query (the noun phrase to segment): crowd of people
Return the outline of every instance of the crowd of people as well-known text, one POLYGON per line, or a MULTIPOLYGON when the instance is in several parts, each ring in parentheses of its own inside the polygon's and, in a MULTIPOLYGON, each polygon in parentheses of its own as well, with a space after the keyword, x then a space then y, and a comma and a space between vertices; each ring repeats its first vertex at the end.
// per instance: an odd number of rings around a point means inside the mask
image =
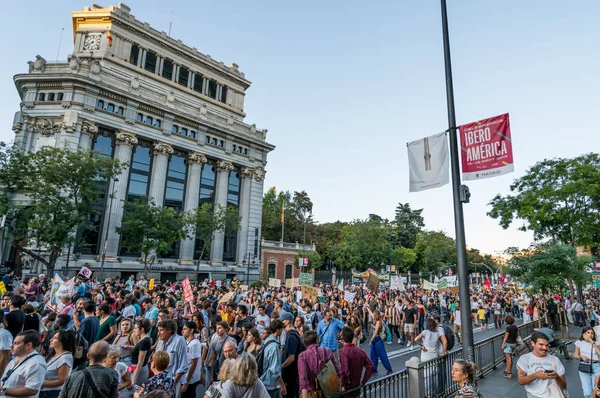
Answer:
MULTIPOLYGON (((0 395, 43 398, 68 397, 170 398, 221 397, 322 397, 332 373, 339 378, 339 391, 346 397, 357 397, 356 389, 378 374, 380 361, 387 376, 394 372, 387 356, 386 344, 398 344, 420 353, 423 362, 443 355, 461 344, 461 315, 457 294, 424 290, 416 285, 401 291, 385 288, 373 292, 361 286, 320 285, 320 295, 313 301, 300 297, 298 288, 260 286, 243 289, 236 278, 226 287, 211 279, 192 285, 192 300, 185 301, 181 282, 158 284, 150 292, 147 278, 120 280, 77 279, 71 293, 51 298, 51 285, 44 275, 14 283, 14 273, 3 276, 5 288, 0 315, 0 395), (352 300, 346 300, 344 290, 352 292, 352 300), (369 356, 361 347, 368 342, 369 356)), ((554 332, 559 326, 558 314, 564 310, 573 323, 584 325, 597 319, 597 303, 586 295, 583 304, 568 297, 532 295, 509 288, 484 290, 473 289, 471 293, 471 319, 475 327, 506 329, 502 346, 506 356, 505 377, 512 377, 514 351, 519 340, 514 318, 539 322, 540 330, 532 335, 531 352, 520 356, 516 364, 518 380, 531 396, 538 397, 553 389, 565 389, 564 366, 547 351, 556 340, 554 332)), ((594 330, 588 326, 576 345, 574 358, 591 364, 591 371, 581 375, 584 396, 596 395, 600 368, 594 330)), ((477 397, 475 364, 460 360, 452 364, 451 379, 459 385, 458 398, 477 397)), ((427 389, 439 388, 437 380, 427 379, 427 389)))

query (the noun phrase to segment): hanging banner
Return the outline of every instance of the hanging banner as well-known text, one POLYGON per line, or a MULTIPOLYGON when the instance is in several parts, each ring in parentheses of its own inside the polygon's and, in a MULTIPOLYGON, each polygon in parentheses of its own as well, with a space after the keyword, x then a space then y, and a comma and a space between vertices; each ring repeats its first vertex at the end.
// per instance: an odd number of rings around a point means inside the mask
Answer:
POLYGON ((432 283, 426 280, 424 280, 423 283, 423 289, 426 290, 438 290, 438 284, 432 283))
POLYGON ((354 270, 353 269, 352 274, 353 278, 363 278, 367 278, 370 274, 374 274, 375 275, 381 280, 385 281, 389 280, 390 275, 384 274, 379 274, 375 271, 370 268, 363 272, 358 272, 354 270))
POLYGON ((409 166, 409 192, 417 192, 429 189, 440 187, 449 183, 449 162, 447 138, 447 132, 427 137, 423 139, 407 143, 409 166))
POLYGON ((461 143, 461 148, 462 172, 463 180, 474 180, 493 177, 513 172, 514 168, 512 146, 512 142, 509 119, 509 113, 463 125, 459 127, 461 143))

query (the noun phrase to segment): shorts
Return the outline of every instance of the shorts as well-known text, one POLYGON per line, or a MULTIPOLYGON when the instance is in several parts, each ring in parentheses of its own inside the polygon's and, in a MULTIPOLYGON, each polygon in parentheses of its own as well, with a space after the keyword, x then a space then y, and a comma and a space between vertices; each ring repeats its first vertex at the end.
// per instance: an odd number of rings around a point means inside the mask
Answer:
POLYGON ((414 333, 415 331, 415 325, 413 324, 405 323, 403 329, 405 334, 406 333, 414 333))
POLYGON ((471 309, 471 313, 472 313, 476 314, 478 310, 479 309, 471 309))
POLYGON ((507 343, 505 347, 503 352, 506 354, 512 354, 514 353, 514 349, 517 345, 518 344, 507 343))

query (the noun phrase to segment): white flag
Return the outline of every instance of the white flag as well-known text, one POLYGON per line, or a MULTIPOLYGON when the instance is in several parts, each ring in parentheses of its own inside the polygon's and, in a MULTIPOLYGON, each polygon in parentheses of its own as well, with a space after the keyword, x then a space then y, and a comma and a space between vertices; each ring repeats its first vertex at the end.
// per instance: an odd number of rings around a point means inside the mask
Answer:
POLYGON ((419 140, 407 143, 410 174, 410 183, 409 192, 416 192, 434 188, 440 187, 449 183, 449 162, 447 138, 447 133, 445 132, 419 140))

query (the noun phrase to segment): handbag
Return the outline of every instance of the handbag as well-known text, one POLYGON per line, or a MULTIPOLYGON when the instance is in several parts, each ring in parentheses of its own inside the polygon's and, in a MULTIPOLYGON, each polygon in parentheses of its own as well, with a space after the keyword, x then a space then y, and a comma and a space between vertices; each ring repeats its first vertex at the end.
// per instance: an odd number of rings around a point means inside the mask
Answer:
MULTIPOLYGON (((593 351, 592 351, 591 351, 590 360, 590 362, 588 362, 580 361, 578 368, 579 372, 584 373, 590 374, 594 373, 593 369, 593 365, 591 361, 592 359, 593 351)), ((593 350, 593 347, 592 346, 592 350, 593 350)))
MULTIPOLYGON (((341 387, 341 383, 339 377, 331 359, 324 363, 320 362, 321 364, 319 373, 318 373, 316 381, 317 389, 320 389, 325 397, 331 397, 335 396, 341 387)), ((325 352, 323 348, 323 361, 325 358, 325 352)))

